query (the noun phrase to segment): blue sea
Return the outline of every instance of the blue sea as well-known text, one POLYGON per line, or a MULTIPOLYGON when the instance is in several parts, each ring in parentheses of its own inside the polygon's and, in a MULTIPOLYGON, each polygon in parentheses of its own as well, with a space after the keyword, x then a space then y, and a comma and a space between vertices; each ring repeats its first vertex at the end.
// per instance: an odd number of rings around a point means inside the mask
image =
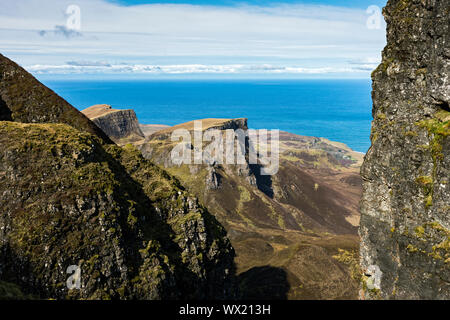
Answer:
POLYGON ((278 129, 297 134, 327 138, 331 140, 345 143, 355 151, 366 152, 370 145, 371 103, 371 81, 367 80, 111 80, 107 81, 93 80, 47 80, 42 82, 80 110, 95 104, 109 104, 118 109, 134 108, 140 122, 146 124, 162 124, 173 125, 196 119, 209 118, 237 118, 244 117, 249 119, 249 127, 256 129, 278 129))

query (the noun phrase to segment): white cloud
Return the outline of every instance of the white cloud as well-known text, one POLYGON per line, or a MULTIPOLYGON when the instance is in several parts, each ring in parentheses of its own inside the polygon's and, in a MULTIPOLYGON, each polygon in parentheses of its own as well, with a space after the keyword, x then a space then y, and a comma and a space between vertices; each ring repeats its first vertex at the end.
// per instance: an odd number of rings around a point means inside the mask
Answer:
MULTIPOLYGON (((295 69, 302 70, 345 70, 355 72, 374 65, 385 42, 384 24, 380 30, 369 30, 366 26, 367 14, 362 10, 327 6, 283 5, 266 7, 250 6, 225 7, 183 5, 145 5, 124 7, 99 0, 18 0, 0 2, 0 50, 26 67, 45 65, 48 70, 67 70, 66 61, 106 61, 110 65, 129 64, 125 69, 134 71, 137 65, 156 65, 170 72, 171 68, 182 60, 184 65, 202 64, 201 70, 216 70, 217 66, 238 65, 246 61, 254 61, 253 67, 259 68, 265 64, 284 67, 270 72, 289 72, 295 69), (81 8, 81 31, 68 30, 65 26, 67 6, 75 2, 81 8), (166 62, 161 66, 160 59, 166 62)), ((249 72, 248 62, 246 68, 237 68, 238 72, 249 72)))
POLYGON ((83 35, 79 32, 75 30, 70 29, 63 25, 56 25, 53 30, 47 31, 49 30, 43 30, 39 31, 39 35, 43 37, 50 36, 62 36, 68 38, 79 37, 83 35))
POLYGON ((185 65, 130 65, 124 64, 116 65, 112 65, 102 62, 68 62, 67 64, 61 65, 31 65, 26 69, 37 74, 81 74, 85 73, 92 74, 119 74, 123 73, 144 74, 237 74, 315 74, 334 73, 357 72, 364 71, 359 65, 354 68, 332 68, 328 67, 320 68, 307 68, 292 66, 275 66, 266 64, 260 65, 242 65, 238 64, 226 65, 203 65, 199 64, 185 65))
POLYGON ((104 61, 68 61, 66 64, 70 66, 89 67, 110 67, 112 66, 108 63, 104 61))

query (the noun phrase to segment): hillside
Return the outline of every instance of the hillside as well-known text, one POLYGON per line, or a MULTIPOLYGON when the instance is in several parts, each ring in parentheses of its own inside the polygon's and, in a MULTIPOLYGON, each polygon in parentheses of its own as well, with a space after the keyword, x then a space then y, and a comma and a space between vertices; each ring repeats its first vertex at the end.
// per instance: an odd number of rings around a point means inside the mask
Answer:
POLYGON ((149 136, 156 132, 166 128, 170 126, 158 124, 151 125, 153 124, 139 124, 141 130, 144 134, 145 137, 149 136))
POLYGON ((234 251, 224 229, 202 205, 182 187, 178 180, 146 159, 132 146, 118 147, 94 124, 14 63, 2 57, 0 67, 1 113, 4 121, 0 121, 0 221, 0 295, 11 299, 11 295, 64 299, 214 299, 231 298, 235 296, 234 281, 234 251), (81 288, 69 289, 65 284, 70 275, 66 272, 69 266, 78 266, 81 271, 81 288))
MULTIPOLYGON (((352 278, 349 266, 340 262, 338 256, 345 254, 338 249, 346 250, 354 266, 357 262, 359 211, 359 201, 361 193, 361 181, 358 174, 363 155, 353 151, 344 145, 319 138, 299 136, 284 132, 280 133, 280 170, 274 177, 259 176, 259 165, 183 165, 179 166, 171 163, 170 153, 177 142, 171 142, 170 135, 175 129, 193 130, 193 121, 156 132, 138 145, 144 156, 154 161, 176 177, 207 206, 210 211, 227 230, 237 255, 236 260, 242 292, 245 298, 333 299, 357 298, 358 282, 352 278)), ((247 129, 247 119, 204 119, 201 124, 204 130, 215 128, 222 130, 231 129, 247 129)))

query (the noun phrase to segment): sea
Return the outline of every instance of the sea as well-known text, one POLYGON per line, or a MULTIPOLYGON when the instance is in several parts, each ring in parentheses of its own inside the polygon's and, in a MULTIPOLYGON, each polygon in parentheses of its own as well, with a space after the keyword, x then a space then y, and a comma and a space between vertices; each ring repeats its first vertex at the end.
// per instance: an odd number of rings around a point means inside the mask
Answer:
POLYGON ((141 80, 66 80, 49 79, 41 81, 78 109, 81 110, 95 104, 108 104, 117 109, 134 109, 140 122, 144 124, 160 124, 173 125, 197 119, 210 118, 248 118, 249 129, 277 129, 301 135, 320 137, 344 143, 354 150, 365 153, 370 146, 370 129, 372 117, 371 84, 370 79, 320 80, 188 80, 160 79, 141 80))

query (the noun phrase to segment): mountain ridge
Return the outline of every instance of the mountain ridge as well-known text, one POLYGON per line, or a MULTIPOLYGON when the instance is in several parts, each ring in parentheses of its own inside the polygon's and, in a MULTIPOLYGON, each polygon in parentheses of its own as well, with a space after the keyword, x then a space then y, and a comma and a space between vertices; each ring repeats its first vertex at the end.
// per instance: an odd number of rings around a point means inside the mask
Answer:
POLYGON ((106 134, 86 117, 16 64, 1 55, 0 68, 1 119, 0 124, 0 208, 0 294, 9 298, 13 295, 28 295, 42 299, 230 299, 236 296, 234 264, 234 251, 223 228, 199 201, 187 192, 178 180, 146 159, 131 144, 122 148, 113 143, 106 134), (79 268, 81 272, 80 287, 68 287, 69 267, 79 268))
POLYGON ((77 129, 91 133, 99 137, 107 144, 113 143, 108 136, 90 120, 67 102, 41 83, 27 71, 11 60, 0 54, 0 120, 6 120, 27 123, 65 123, 70 125, 77 129))

